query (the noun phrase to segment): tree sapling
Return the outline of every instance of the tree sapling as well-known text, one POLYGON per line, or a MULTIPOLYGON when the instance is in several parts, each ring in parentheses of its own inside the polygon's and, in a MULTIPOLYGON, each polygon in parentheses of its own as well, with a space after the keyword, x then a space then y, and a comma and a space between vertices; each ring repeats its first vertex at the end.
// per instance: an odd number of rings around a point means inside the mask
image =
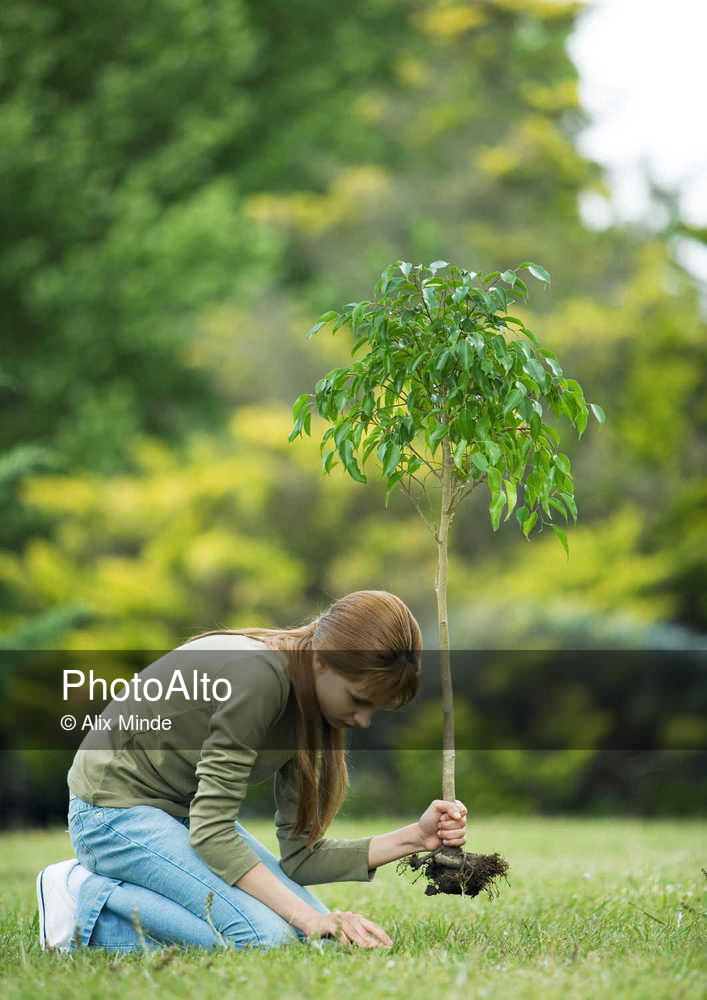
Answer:
MULTIPOLYGON (((357 482, 367 483, 355 456, 361 447, 363 465, 374 448, 387 482, 385 508, 392 490, 400 484, 437 543, 438 557, 435 585, 438 611, 443 720, 443 800, 455 801, 454 721, 447 605, 447 551, 450 526, 461 501, 484 482, 490 490, 489 514, 494 533, 513 512, 527 540, 535 527, 550 526, 569 557, 566 535, 553 520, 553 513, 577 519, 570 459, 559 450, 559 433, 543 421, 544 406, 567 417, 582 437, 590 410, 601 424, 605 413, 598 404, 586 404, 581 384, 565 376, 554 354, 542 346, 521 320, 506 313, 509 303, 527 298, 527 287, 517 272, 524 270, 548 286, 551 278, 544 268, 531 262, 483 276, 440 260, 424 266, 398 260, 384 269, 375 288, 376 299, 348 303, 342 312, 326 311, 307 334, 307 339, 328 323, 334 322, 333 332, 348 323, 356 339, 351 356, 367 345, 368 352, 351 366, 334 369, 316 383, 314 396, 318 413, 331 423, 321 441, 323 471, 328 474, 340 459, 348 474, 357 482), (425 490, 430 474, 439 482, 439 500, 433 506, 425 490), (420 501, 424 495, 436 515, 429 519, 420 501)), ((482 856, 445 846, 423 857, 414 853, 399 864, 427 875, 427 895, 439 892, 476 896, 483 888, 492 896, 493 879, 506 874, 509 864, 497 854, 482 856)), ((311 431, 311 393, 300 394, 293 406, 294 426, 287 440, 311 431)))

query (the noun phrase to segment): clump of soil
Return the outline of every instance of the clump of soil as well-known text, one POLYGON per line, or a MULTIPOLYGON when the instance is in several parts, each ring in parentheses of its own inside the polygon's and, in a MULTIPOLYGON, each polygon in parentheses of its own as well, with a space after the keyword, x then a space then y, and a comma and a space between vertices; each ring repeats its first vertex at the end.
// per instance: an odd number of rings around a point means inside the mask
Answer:
POLYGON ((401 859, 395 871, 402 873, 408 866, 412 871, 420 870, 420 877, 424 875, 428 882, 425 895, 434 895, 439 893, 476 896, 483 890, 492 898, 499 896, 499 890, 493 881, 500 876, 505 878, 508 885, 507 873, 509 866, 508 862, 497 853, 490 855, 482 855, 460 851, 461 865, 450 866, 436 857, 437 852, 433 852, 425 856, 414 854, 401 859))

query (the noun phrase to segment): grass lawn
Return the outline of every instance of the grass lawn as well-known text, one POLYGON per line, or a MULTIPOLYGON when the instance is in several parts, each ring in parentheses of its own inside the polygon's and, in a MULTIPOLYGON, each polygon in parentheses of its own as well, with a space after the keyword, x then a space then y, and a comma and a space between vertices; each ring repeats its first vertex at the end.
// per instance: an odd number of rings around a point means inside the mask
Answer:
MULTIPOLYGON (((705 948, 706 822, 497 817, 470 821, 467 849, 483 853, 497 851, 510 861, 509 886, 503 883, 497 900, 424 895, 424 881, 411 885, 412 874, 397 876, 394 862, 380 869, 372 883, 340 883, 313 888, 328 907, 359 911, 385 928, 395 942, 391 950, 299 944, 260 953, 254 949, 212 953, 166 948, 159 953, 117 955, 85 948, 70 955, 44 953, 39 946, 34 877, 42 866, 74 854, 64 829, 15 832, 0 836, 0 990, 3 997, 102 998, 117 993, 122 999, 169 996, 221 1000, 226 996, 278 998, 404 997, 408 1000, 447 1000, 451 997, 538 998, 597 998, 655 1000, 706 997, 707 991, 705 948)), ((410 818, 386 821, 338 821, 329 836, 360 837, 406 825, 410 818)), ((277 854, 272 823, 248 821, 248 829, 277 854)))

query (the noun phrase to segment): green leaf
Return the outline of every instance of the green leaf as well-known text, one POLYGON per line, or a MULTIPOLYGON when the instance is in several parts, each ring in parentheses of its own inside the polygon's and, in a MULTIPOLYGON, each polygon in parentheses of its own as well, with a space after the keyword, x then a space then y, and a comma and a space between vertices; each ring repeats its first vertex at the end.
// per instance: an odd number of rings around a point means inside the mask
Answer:
POLYGON ((506 497, 500 492, 497 497, 490 503, 489 510, 493 531, 497 531, 500 523, 501 514, 506 503, 506 497))
POLYGON ((305 339, 310 339, 312 335, 328 322, 338 317, 339 313, 333 310, 326 312, 320 316, 318 321, 308 332, 305 339))
POLYGON ((377 428, 367 439, 362 458, 362 462, 365 463, 366 459, 377 443, 380 436, 380 428, 377 428))
POLYGON ((490 417, 486 414, 478 419, 476 426, 477 436, 481 439, 488 437, 490 426, 490 417))
POLYGON ((569 552, 567 539, 565 533, 557 526, 553 524, 552 528, 556 536, 557 536, 566 552, 568 559, 569 557, 569 552))
POLYGON ((294 421, 298 419, 309 398, 310 394, 307 393, 299 395, 293 406, 292 413, 294 421))
POLYGON ((501 449, 499 445, 490 439, 485 439, 482 443, 491 464, 495 465, 500 457, 501 453, 501 449))
POLYGON ((524 389, 518 387, 514 387, 506 398, 502 412, 504 416, 512 409, 514 409, 524 398, 526 394, 524 389))
POLYGON ((537 347, 539 347, 539 343, 537 339, 531 330, 524 326, 523 332, 533 343, 537 347))
POLYGON ((500 471, 490 466, 487 470, 487 481, 491 492, 494 497, 500 494, 501 488, 502 475, 500 471))
POLYGON ((393 473, 400 460, 401 454, 401 450, 397 444, 393 443, 388 453, 387 453, 383 471, 386 476, 391 476, 393 473))
POLYGON ((577 518, 577 510, 575 500, 571 494, 563 491, 563 492, 558 493, 567 506, 571 513, 575 522, 576 522, 577 518))
POLYGON ((516 517, 521 528, 529 515, 529 510, 527 506, 523 505, 516 510, 516 517))
POLYGON ((484 473, 488 473, 489 466, 488 461, 485 456, 480 452, 477 451, 472 454, 471 462, 484 473))
POLYGON ((423 285, 422 290, 422 296, 430 312, 432 312, 439 306, 435 289, 427 285, 423 285))
POLYGON ((536 381, 541 388, 543 388, 547 379, 547 374, 541 363, 536 358, 530 358, 524 366, 524 370, 536 381))
POLYGON ((433 455, 440 440, 448 433, 449 425, 445 423, 437 423, 429 436, 430 446, 433 455))
POLYGON ((561 513, 566 521, 568 517, 566 509, 564 505, 560 500, 550 497, 548 500, 549 504, 561 513))
POLYGON ((339 424, 337 426, 334 433, 334 438, 337 448, 341 449, 343 440, 350 435, 351 429, 351 420, 347 417, 339 424))
POLYGON ((549 425, 542 423, 542 430, 553 439, 558 446, 560 442, 560 436, 554 428, 549 425))
POLYGON ((546 361, 552 372, 556 377, 561 377, 563 374, 563 369, 559 366, 554 358, 546 356, 546 361))
POLYGON ((405 277, 409 277, 410 273, 412 269, 412 264, 408 262, 402 261, 400 264, 400 270, 405 277))
POLYGON ((454 453, 454 463, 460 471, 464 471, 462 461, 463 454, 468 444, 467 440, 462 438, 458 443, 454 453))
POLYGON ((428 356, 429 352, 427 351, 423 351, 416 357, 410 369, 410 373, 414 373, 419 364, 428 356))
POLYGON ((401 470, 398 470, 388 481, 388 487, 386 491, 385 500, 385 507, 387 510, 390 495, 395 486, 402 477, 405 471, 401 470))
POLYGON ((445 349, 442 353, 436 366, 435 365, 435 370, 439 373, 441 373, 445 367, 451 354, 452 353, 450 349, 445 349))
POLYGON ((470 286, 466 285, 462 285, 456 288, 452 296, 452 301, 456 304, 461 303, 468 295, 470 290, 470 286))
POLYGON ((349 311, 345 311, 340 314, 333 328, 332 333, 336 332, 341 326, 350 321, 351 315, 349 311))
POLYGON ((456 432, 470 441, 475 435, 475 421, 473 412, 465 409, 456 415, 456 432))
POLYGON ((353 442, 347 438, 342 443, 339 449, 344 466, 349 474, 354 480, 362 483, 366 483, 367 479, 361 472, 359 468, 355 457, 353 454, 353 442))
POLYGON ((352 349, 351 354, 352 356, 363 346, 368 342, 366 336, 359 338, 352 349))
POLYGON ((508 505, 508 510, 505 519, 507 521, 514 509, 517 502, 517 497, 516 484, 507 479, 504 483, 508 505))
POLYGON ((527 268, 531 275, 532 275, 537 279, 549 286, 551 282, 550 274, 540 265, 530 262, 526 262, 520 266, 526 268, 527 268))
POLYGON ((477 293, 478 297, 485 307, 487 312, 490 314, 494 313, 498 307, 494 297, 484 290, 478 290, 477 293))
POLYGON ((339 463, 333 459, 336 453, 336 449, 330 449, 326 454, 322 462, 322 468, 324 472, 328 474, 333 467, 339 463))
POLYGON ((438 269, 449 266, 447 261, 440 260, 436 260, 429 265, 430 269, 434 275, 438 269))
POLYGON ((501 280, 513 286, 517 282, 517 277, 512 270, 505 270, 500 276, 501 280))
POLYGON ((529 534, 536 522, 538 517, 537 512, 533 511, 524 521, 522 527, 523 533, 527 539, 529 534))
POLYGON ((600 424, 603 424, 605 421, 605 414, 601 406, 594 403, 589 404, 593 414, 600 424))
POLYGON ((367 299, 358 303, 352 312, 351 321, 352 329, 354 329, 364 316, 366 308, 371 304, 367 299))
POLYGON ((571 476, 571 469, 569 457, 562 453, 557 453, 553 459, 555 465, 567 476, 571 476))
POLYGON ((392 264, 386 267, 381 273, 379 282, 377 284, 376 289, 379 294, 384 295, 387 290, 391 280, 393 270, 396 265, 392 264))

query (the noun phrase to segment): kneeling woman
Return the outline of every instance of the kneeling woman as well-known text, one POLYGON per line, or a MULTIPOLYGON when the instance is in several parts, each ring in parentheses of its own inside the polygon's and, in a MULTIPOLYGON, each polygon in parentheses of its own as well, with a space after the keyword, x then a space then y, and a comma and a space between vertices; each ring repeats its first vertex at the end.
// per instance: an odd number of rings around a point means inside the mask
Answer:
POLYGON ((345 728, 368 725, 377 708, 400 709, 418 692, 422 641, 418 623, 402 600, 385 591, 363 590, 337 600, 324 615, 302 627, 286 630, 254 628, 203 633, 155 661, 138 675, 146 695, 151 677, 166 690, 177 672, 188 681, 157 702, 141 697, 136 683, 127 699, 111 702, 101 715, 111 726, 89 733, 80 745, 69 772, 69 832, 77 858, 46 867, 37 878, 41 944, 68 950, 84 944, 116 951, 157 948, 165 944, 266 948, 316 937, 330 937, 362 947, 392 946, 383 928, 361 914, 330 910, 305 886, 341 881, 371 881, 378 867, 416 851, 465 843, 466 810, 462 803, 435 800, 417 822, 390 833, 353 840, 322 839, 344 798, 347 782, 345 728), (248 785, 273 776, 280 861, 236 821, 248 785), (170 725, 136 730, 129 720, 159 717, 170 725), (216 700, 216 692, 230 691, 225 700, 216 700))

